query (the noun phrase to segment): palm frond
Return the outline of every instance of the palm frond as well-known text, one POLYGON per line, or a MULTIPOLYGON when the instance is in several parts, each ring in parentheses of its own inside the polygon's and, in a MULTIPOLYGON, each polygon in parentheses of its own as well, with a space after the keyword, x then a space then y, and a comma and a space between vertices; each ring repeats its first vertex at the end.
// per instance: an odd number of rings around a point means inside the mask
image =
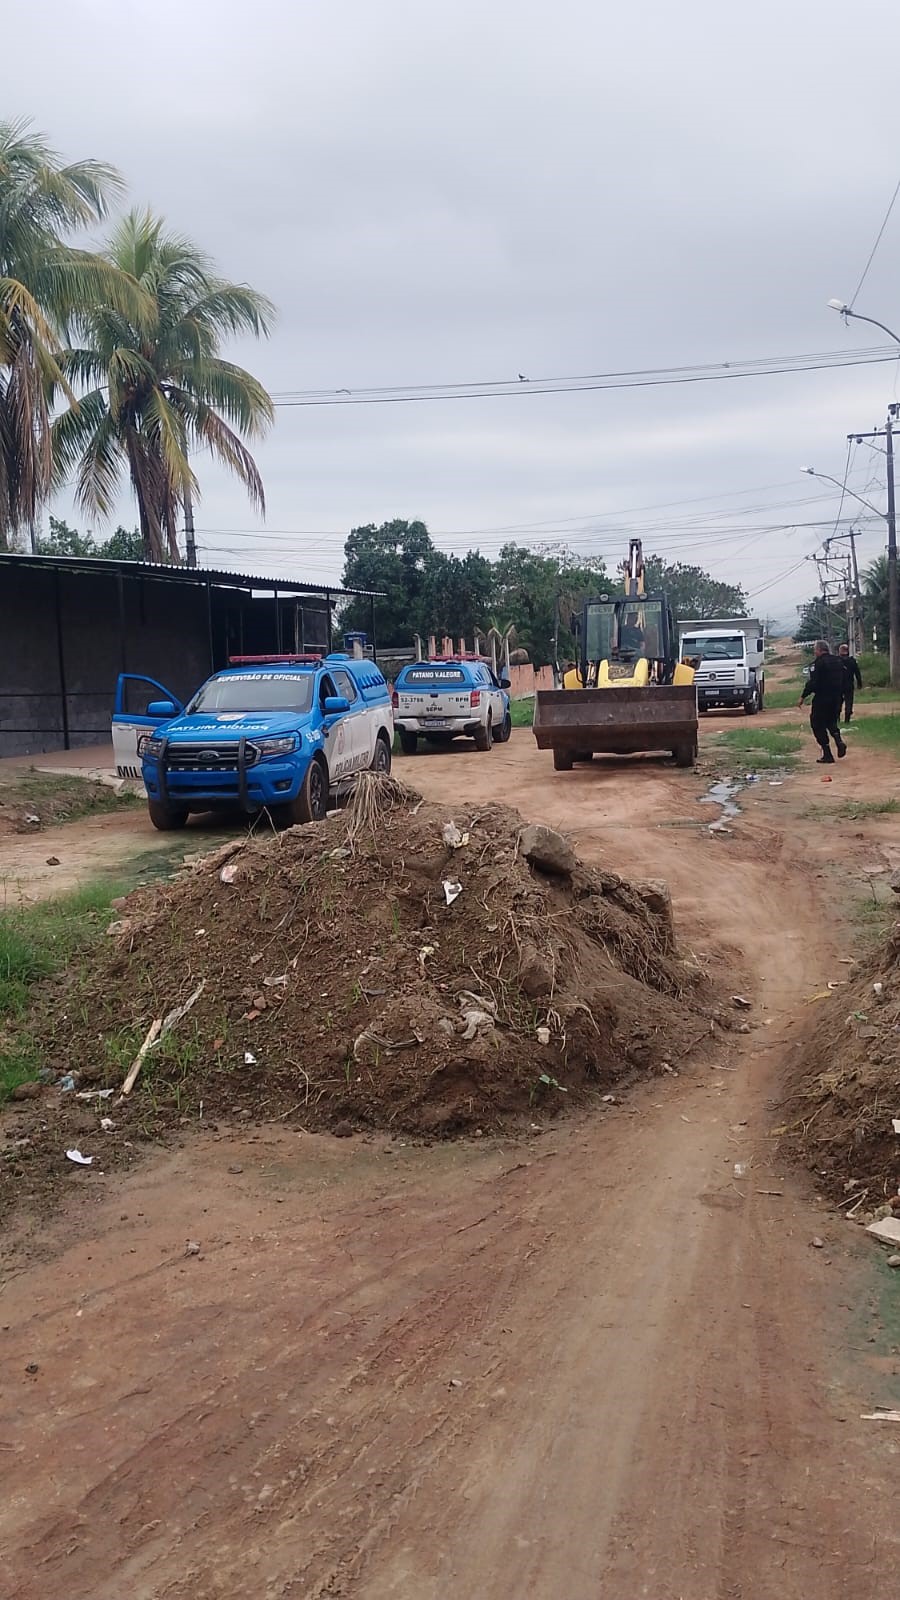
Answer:
POLYGON ((172 371, 172 379, 179 389, 189 393, 195 400, 204 402, 224 415, 231 424, 250 437, 262 435, 274 419, 274 402, 262 384, 242 368, 216 358, 175 364, 172 371))
POLYGON ((187 491, 197 492, 197 486, 190 465, 183 419, 162 390, 155 387, 145 402, 143 411, 144 431, 164 465, 167 480, 175 497, 181 499, 187 491))
POLYGON ((53 458, 53 486, 58 489, 78 469, 82 459, 89 452, 94 437, 110 416, 105 392, 98 388, 84 395, 54 420, 51 431, 53 458))
POLYGON ((113 508, 121 472, 120 446, 112 420, 107 415, 101 422, 81 460, 76 481, 76 496, 78 504, 86 511, 108 516, 113 508))
POLYGON ((208 406, 201 402, 193 402, 189 409, 189 425, 196 441, 207 447, 213 456, 235 473, 247 490, 251 502, 261 514, 265 515, 265 496, 262 478, 254 459, 236 433, 208 406))

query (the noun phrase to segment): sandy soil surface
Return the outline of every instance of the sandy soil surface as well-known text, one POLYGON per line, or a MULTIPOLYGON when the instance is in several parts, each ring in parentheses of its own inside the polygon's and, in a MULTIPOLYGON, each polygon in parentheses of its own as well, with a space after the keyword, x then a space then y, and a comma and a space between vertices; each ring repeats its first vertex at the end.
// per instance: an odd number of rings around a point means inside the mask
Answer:
POLYGON ((521 730, 488 756, 457 750, 397 764, 431 798, 502 799, 575 835, 580 853, 626 874, 669 878, 682 942, 721 968, 753 1002, 748 1033, 604 1111, 519 1143, 482 1141, 424 1147, 269 1130, 212 1132, 150 1159, 125 1182, 73 1169, 70 1200, 50 1222, 25 1224, 5 1248, 0 1313, 4 1381, 0 1412, 0 1595, 8 1599, 303 1600, 328 1596, 421 1600, 868 1600, 896 1591, 900 1574, 896 1481, 900 1426, 860 1420, 874 1406, 900 1404, 897 1301, 879 1300, 872 1245, 772 1156, 778 1088, 822 983, 842 976, 848 910, 861 885, 900 859, 900 818, 835 822, 842 800, 891 796, 898 780, 889 760, 854 749, 826 787, 812 761, 776 788, 766 779, 743 792, 730 834, 709 833, 700 779, 653 761, 605 762, 559 775, 521 730))

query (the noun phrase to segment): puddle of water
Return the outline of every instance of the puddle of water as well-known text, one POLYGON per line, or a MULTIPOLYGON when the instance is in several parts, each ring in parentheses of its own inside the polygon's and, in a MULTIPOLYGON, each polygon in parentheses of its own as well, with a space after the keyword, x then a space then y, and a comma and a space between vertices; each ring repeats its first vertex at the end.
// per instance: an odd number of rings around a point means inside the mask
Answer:
POLYGON ((721 779, 712 785, 707 794, 701 797, 699 803, 720 806, 720 816, 707 826, 709 831, 726 833, 730 831, 727 826, 729 821, 740 815, 740 807, 735 803, 734 796, 739 792, 741 785, 733 780, 721 779))

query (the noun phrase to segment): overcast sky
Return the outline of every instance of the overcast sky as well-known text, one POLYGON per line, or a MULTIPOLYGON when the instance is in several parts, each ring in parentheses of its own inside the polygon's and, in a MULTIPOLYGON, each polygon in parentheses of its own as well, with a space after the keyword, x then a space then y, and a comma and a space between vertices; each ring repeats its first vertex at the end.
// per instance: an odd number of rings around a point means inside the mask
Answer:
MULTIPOLYGON (((652 0, 622 8, 591 0, 292 0, 46 0, 5 18, 4 57, 18 66, 5 88, 5 114, 30 116, 67 157, 100 156, 123 170, 133 203, 151 205, 213 254, 223 272, 267 292, 280 311, 271 340, 230 349, 275 392, 564 375, 724 361, 883 343, 876 330, 842 322, 825 301, 852 296, 900 173, 895 134, 899 22, 877 0, 758 0, 745 8, 715 0, 652 0)), ((575 550, 618 553, 629 535, 759 592, 757 607, 781 618, 815 586, 812 567, 788 573, 828 528, 758 529, 834 517, 838 494, 799 473, 804 463, 843 478, 848 430, 875 426, 898 389, 895 364, 679 387, 386 406, 279 409, 274 431, 259 448, 269 512, 260 524, 236 485, 202 459, 198 538, 212 564, 328 580, 341 574, 343 537, 352 525, 396 516, 424 518, 442 547, 494 554, 505 537, 567 539, 575 550)), ((855 308, 900 325, 900 200, 855 308)), ((882 457, 860 447, 849 482, 881 505, 882 457)), ((864 563, 883 548, 883 525, 869 520, 859 551, 864 563)), ((126 492, 120 518, 137 521, 126 492)))

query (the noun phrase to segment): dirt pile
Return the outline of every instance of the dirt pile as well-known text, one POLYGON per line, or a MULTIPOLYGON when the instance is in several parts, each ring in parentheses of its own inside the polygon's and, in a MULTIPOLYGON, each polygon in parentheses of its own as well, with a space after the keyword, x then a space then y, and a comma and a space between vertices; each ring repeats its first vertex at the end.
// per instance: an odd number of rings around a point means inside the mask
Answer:
POLYGON ((125 901, 102 947, 60 993, 45 997, 32 1030, 54 1081, 18 1111, 16 1158, 20 1170, 48 1137, 56 1152, 79 1139, 111 1164, 117 1147, 181 1124, 274 1117, 343 1134, 366 1128, 430 1136, 540 1122, 588 1095, 611 1090, 621 1079, 674 1064, 710 1027, 708 994, 695 962, 678 957, 665 885, 636 885, 581 863, 561 837, 526 825, 504 806, 451 813, 380 779, 362 786, 354 806, 323 824, 230 844, 192 863, 171 883, 139 889, 125 901), (146 1056, 131 1097, 119 1100, 122 1081, 150 1027, 190 1003, 146 1056), (74 1085, 61 1092, 57 1074, 71 1073, 74 1085), (83 1098, 102 1089, 115 1090, 104 1101, 83 1098), (107 1112, 115 1128, 98 1131, 107 1112))
POLYGON ((813 1002, 821 1013, 792 1073, 784 1105, 786 1120, 780 1143, 787 1152, 811 1165, 835 1199, 852 1207, 852 1196, 865 1197, 860 1210, 874 1211, 897 1195, 900 1184, 900 1136, 893 1129, 894 1120, 900 1118, 900 923, 895 924, 885 946, 856 970, 850 983, 813 1002))

